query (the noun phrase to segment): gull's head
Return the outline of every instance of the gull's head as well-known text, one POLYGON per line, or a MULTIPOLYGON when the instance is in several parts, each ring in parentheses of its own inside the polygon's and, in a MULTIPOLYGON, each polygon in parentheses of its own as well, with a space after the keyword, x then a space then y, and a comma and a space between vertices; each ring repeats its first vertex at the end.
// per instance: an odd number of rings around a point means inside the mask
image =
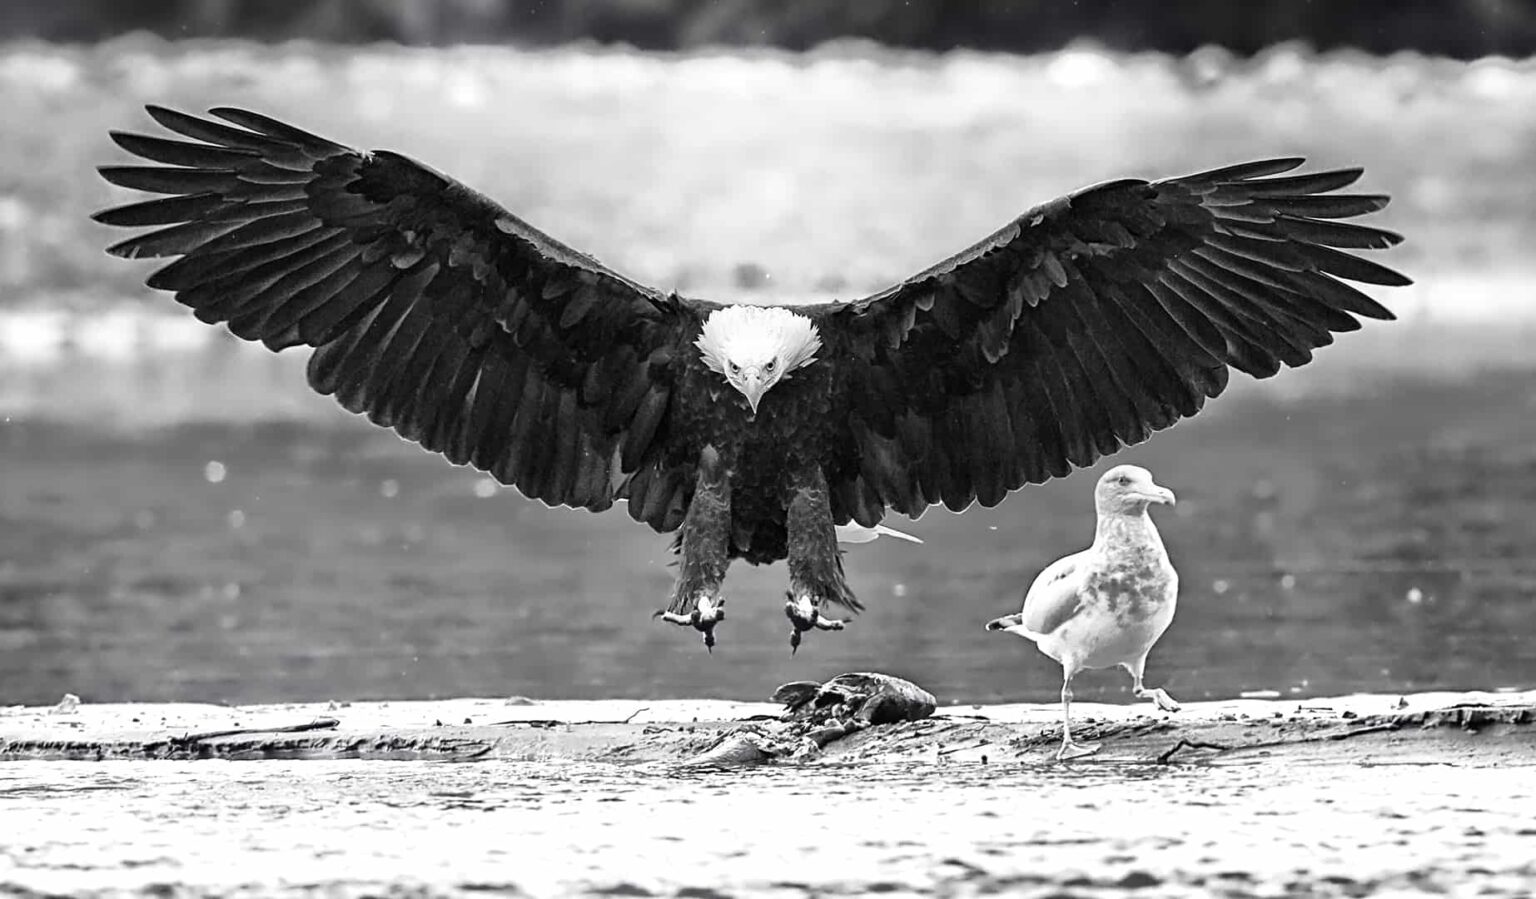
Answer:
POLYGON ((735 305, 714 311, 705 321, 696 345, 706 366, 724 377, 727 383, 744 396, 754 414, 767 391, 794 371, 812 362, 821 345, 817 328, 809 318, 780 307, 735 305))
POLYGON ((1141 513, 1150 503, 1174 504, 1175 498, 1173 492, 1155 483, 1149 470, 1133 465, 1118 465, 1105 472, 1098 481, 1095 491, 1095 507, 1100 514, 1131 513, 1141 513))

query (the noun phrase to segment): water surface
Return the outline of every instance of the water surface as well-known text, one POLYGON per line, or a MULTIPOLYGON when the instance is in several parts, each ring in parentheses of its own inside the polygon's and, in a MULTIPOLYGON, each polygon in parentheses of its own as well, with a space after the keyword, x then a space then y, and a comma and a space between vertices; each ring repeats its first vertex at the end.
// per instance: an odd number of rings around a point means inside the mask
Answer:
MULTIPOLYGON (((303 386, 301 354, 230 356, 213 349, 182 367, 120 377, 98 367, 92 389, 161 408, 154 384, 206 411, 222 400, 233 413, 194 424, 113 426, 19 416, 0 425, 0 703, 54 703, 67 690, 87 700, 268 702, 523 695, 556 698, 712 697, 762 700, 778 683, 871 668, 914 679, 947 702, 1055 700, 1060 669, 1021 640, 982 631, 984 621, 1016 608, 1040 567, 1092 538, 1091 484, 1105 465, 1013 495, 998 507, 891 521, 925 538, 921 547, 884 540, 848 551, 849 580, 869 609, 844 633, 814 633, 792 658, 782 608, 785 568, 733 566, 726 584, 729 613, 712 656, 691 632, 650 620, 672 589, 670 542, 616 510, 601 515, 544 507, 341 412, 303 386), (252 423, 239 416, 264 401, 270 415, 252 423)), ((1151 656, 1147 678, 1181 699, 1223 698, 1258 689, 1290 696, 1536 685, 1530 606, 1536 594, 1536 376, 1528 367, 1432 380, 1402 376, 1289 399, 1242 382, 1200 415, 1112 459, 1147 465, 1180 499, 1155 515, 1183 579, 1178 616, 1151 656)), ((1109 671, 1079 678, 1079 697, 1129 701, 1125 676, 1109 671)), ((1285 375, 1285 384, 1339 382, 1345 355, 1285 375)), ((46 392, 55 411, 92 400, 80 383, 46 392)))
POLYGON ((0 882, 44 891, 171 886, 198 892, 293 893, 324 886, 329 896, 404 889, 526 892, 538 895, 579 890, 624 895, 895 893, 959 896, 1001 891, 1080 896, 1128 894, 1245 896, 1398 894, 1527 895, 1536 887, 1536 771, 1432 765, 1217 766, 953 764, 786 768, 681 775, 661 768, 515 763, 436 764, 347 762, 15 763, 0 766, 0 882))

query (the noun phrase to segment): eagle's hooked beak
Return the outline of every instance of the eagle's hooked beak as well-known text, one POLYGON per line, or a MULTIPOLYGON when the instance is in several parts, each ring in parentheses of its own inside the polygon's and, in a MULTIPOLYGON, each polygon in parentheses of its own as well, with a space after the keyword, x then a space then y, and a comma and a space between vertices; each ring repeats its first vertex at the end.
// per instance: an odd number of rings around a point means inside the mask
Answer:
POLYGON ((743 371, 740 390, 747 400, 753 416, 757 411, 762 398, 772 383, 764 378, 760 369, 754 368, 747 368, 743 371))

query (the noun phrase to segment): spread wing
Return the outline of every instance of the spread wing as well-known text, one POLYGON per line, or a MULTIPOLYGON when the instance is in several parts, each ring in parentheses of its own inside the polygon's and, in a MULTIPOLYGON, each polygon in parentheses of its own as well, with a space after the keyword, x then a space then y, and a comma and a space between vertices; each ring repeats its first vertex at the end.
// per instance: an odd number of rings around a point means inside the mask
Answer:
POLYGON ((1392 313, 1344 281, 1403 286, 1408 278, 1343 250, 1390 247, 1402 239, 1392 232, 1340 221, 1385 207, 1386 196, 1330 194, 1359 178, 1359 168, 1270 178, 1301 165, 1300 159, 1275 159, 1157 182, 1119 180, 1086 189, 1035 208, 965 252, 875 296, 851 303, 811 306, 843 388, 843 430, 827 465, 836 521, 874 525, 887 507, 912 516, 939 502, 958 512, 976 500, 991 507, 1013 489, 1067 474, 1198 411, 1226 387, 1230 367, 1260 378, 1305 363, 1338 332, 1359 329, 1357 316, 1390 320, 1392 313))
POLYGON ((307 375, 313 389, 459 464, 469 464, 545 503, 600 510, 625 497, 632 516, 662 531, 676 528, 693 485, 688 454, 673 452, 666 416, 682 349, 697 328, 703 306, 639 286, 536 230, 466 186, 393 152, 359 152, 257 114, 233 109, 211 110, 227 124, 150 106, 154 120, 191 141, 113 132, 119 146, 157 165, 102 167, 109 183, 167 196, 103 211, 94 218, 109 225, 157 227, 109 248, 122 257, 177 257, 147 280, 151 287, 170 291, 204 322, 225 324, 236 335, 276 350, 298 345, 314 347, 307 375))

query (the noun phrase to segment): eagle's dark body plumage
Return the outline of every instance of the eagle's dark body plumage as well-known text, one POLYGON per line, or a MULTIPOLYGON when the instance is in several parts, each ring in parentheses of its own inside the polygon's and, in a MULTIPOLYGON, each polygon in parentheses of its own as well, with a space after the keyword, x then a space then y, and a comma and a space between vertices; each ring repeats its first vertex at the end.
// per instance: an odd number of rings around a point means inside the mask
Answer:
POLYGON ((702 364, 690 359, 674 417, 668 425, 682 433, 709 437, 690 449, 696 458, 706 442, 717 447, 723 467, 730 472, 734 514, 729 554, 757 565, 786 558, 785 521, 794 473, 824 465, 833 450, 824 424, 840 401, 828 367, 810 366, 774 388, 773 400, 753 415, 747 403, 702 364))
POLYGON ((1392 246, 1397 234, 1341 221, 1385 206, 1385 196, 1333 194, 1359 178, 1358 168, 1288 176, 1300 159, 1267 160, 1158 182, 1117 180, 1041 205, 964 252, 875 296, 851 302, 790 307, 801 340, 793 371, 775 372, 753 394, 702 347, 712 322, 724 328, 733 307, 644 288, 547 236, 478 193, 408 158, 385 151, 362 153, 249 111, 216 109, 217 122, 151 106, 151 117, 186 140, 113 133, 121 147, 158 165, 103 167, 108 182, 167 196, 100 212, 104 224, 158 228, 113 246, 119 256, 178 257, 148 279, 209 322, 272 348, 314 346, 308 377, 314 389, 458 464, 469 464, 545 503, 601 511, 624 499, 632 518, 677 536, 683 561, 669 621, 715 601, 729 560, 789 561, 796 636, 823 601, 858 608, 844 580, 832 525, 876 525, 888 509, 916 517, 929 506, 994 505, 1013 489, 1066 474, 1187 417, 1224 389, 1231 367, 1260 378, 1309 361, 1313 350, 1389 311, 1344 281, 1404 285, 1406 277, 1343 251, 1392 246))

